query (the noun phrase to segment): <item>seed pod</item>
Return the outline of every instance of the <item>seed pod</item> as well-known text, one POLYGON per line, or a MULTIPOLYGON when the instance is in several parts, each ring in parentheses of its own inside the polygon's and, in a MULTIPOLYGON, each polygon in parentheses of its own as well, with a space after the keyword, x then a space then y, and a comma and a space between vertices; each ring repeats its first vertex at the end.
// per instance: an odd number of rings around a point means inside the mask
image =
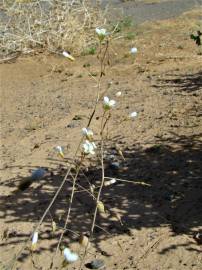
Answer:
POLYGON ((64 159, 64 153, 63 152, 59 152, 58 155, 62 158, 64 159))
POLYGON ((91 184, 93 185, 90 185, 90 190, 93 195, 94 195, 95 185, 91 184))
POLYGON ((105 209, 104 204, 100 201, 98 201, 97 206, 99 212, 101 213, 105 213, 105 209))
POLYGON ((124 157, 121 149, 119 145, 116 145, 115 147, 118 153, 125 162, 125 157, 124 157))
POLYGON ((81 234, 79 238, 79 244, 85 247, 89 246, 89 241, 88 237, 82 234, 81 234))
POLYGON ((56 221, 52 221, 52 229, 53 233, 56 231, 57 227, 56 223, 54 222, 56 221))

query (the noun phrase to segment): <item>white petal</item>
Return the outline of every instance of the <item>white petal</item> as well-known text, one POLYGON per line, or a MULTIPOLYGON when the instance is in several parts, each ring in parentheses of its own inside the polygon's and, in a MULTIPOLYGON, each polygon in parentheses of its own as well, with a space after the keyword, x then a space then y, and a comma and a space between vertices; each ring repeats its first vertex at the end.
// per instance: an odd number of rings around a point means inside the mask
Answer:
POLYGON ((87 128, 82 128, 82 133, 85 137, 87 134, 87 128))
POLYGON ((89 129, 88 130, 88 136, 93 136, 93 131, 89 129))
POLYGON ((110 100, 109 103, 110 108, 111 107, 115 106, 116 102, 115 100, 110 100))
POLYGON ((61 152, 62 152, 62 147, 60 146, 56 146, 55 149, 56 151, 61 152))
POLYGON ((100 35, 100 30, 101 29, 97 28, 95 30, 98 35, 100 35))
POLYGON ((122 94, 122 92, 120 91, 115 94, 117 96, 115 97, 120 97, 122 94))
POLYGON ((34 232, 34 234, 32 238, 32 245, 35 245, 38 241, 38 232, 34 232))
POLYGON ((65 51, 63 51, 63 56, 70 59, 70 60, 74 61, 75 59, 72 55, 65 51))
POLYGON ((89 144, 89 152, 94 152, 94 148, 93 144, 89 144))
POLYGON ((85 143, 82 145, 84 153, 87 153, 88 151, 88 145, 85 143))
POLYGON ((111 179, 110 183, 112 184, 116 183, 116 179, 114 178, 112 179, 111 179))
POLYGON ((134 47, 132 48, 131 48, 130 52, 133 54, 137 53, 137 49, 138 48, 134 47))
POLYGON ((133 112, 131 113, 130 113, 129 117, 132 118, 136 117, 137 116, 137 112, 133 112))
POLYGON ((83 150, 85 154, 90 154, 92 151, 94 155, 94 147, 92 143, 87 140, 86 140, 84 144, 83 145, 83 150))
POLYGON ((85 128, 82 130, 84 131, 84 135, 88 137, 92 137, 93 135, 93 131, 88 128, 85 128), (85 131, 83 130, 85 129, 85 131))
POLYGON ((106 29, 102 28, 101 30, 100 28, 100 34, 102 35, 106 35, 106 29))
POLYGON ((106 34, 106 29, 103 28, 99 29, 101 28, 96 28, 95 30, 98 36, 105 36, 106 34))
POLYGON ((95 155, 95 151, 91 149, 89 152, 91 155, 95 155))
POLYGON ((69 57, 69 53, 68 53, 65 51, 63 51, 63 56, 68 57, 69 57))
POLYGON ((77 261, 79 257, 78 256, 77 254, 70 251, 70 249, 66 248, 65 248, 63 252, 64 256, 66 261, 70 263, 77 261))
POLYGON ((108 105, 109 103, 109 99, 106 95, 104 98, 104 104, 108 105))

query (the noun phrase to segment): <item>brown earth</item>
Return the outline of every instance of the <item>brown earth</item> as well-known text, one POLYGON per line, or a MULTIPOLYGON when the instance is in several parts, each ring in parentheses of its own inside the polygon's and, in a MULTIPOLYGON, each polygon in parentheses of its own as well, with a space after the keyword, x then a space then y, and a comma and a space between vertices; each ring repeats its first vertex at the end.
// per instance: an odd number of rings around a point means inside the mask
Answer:
MULTIPOLYGON (((112 168, 110 159, 105 160, 106 176, 135 181, 143 181, 152 186, 117 181, 113 186, 104 188, 102 198, 107 210, 107 215, 98 215, 93 243, 86 260, 88 262, 95 257, 103 259, 106 264, 106 269, 173 270, 200 270, 202 266, 201 246, 194 240, 195 233, 202 230, 202 186, 201 182, 202 134, 202 57, 200 51, 189 37, 190 32, 197 29, 200 10, 184 14, 175 19, 143 24, 137 27, 135 40, 119 40, 115 42, 111 51, 111 64, 107 69, 106 75, 103 79, 102 89, 108 88, 108 93, 111 98, 117 99, 117 104, 110 121, 108 139, 106 145, 109 158, 119 161, 119 169, 112 168), (122 118, 133 110, 138 112, 137 120, 120 123, 122 118), (138 53, 133 59, 128 52, 132 46, 138 47, 138 53), (121 159, 114 148, 117 143, 122 150, 125 160, 121 159), (114 96, 117 91, 122 91, 122 95, 119 99, 114 96), (114 217, 115 213, 120 215, 122 223, 114 217)), ((76 147, 80 139, 81 128, 86 126, 96 95, 95 82, 88 73, 88 69, 97 78, 99 67, 96 56, 84 56, 71 63, 59 56, 38 53, 32 56, 19 58, 13 62, 1 63, 1 183, 0 214, 1 221, 0 268, 9 263, 33 231, 34 226, 39 220, 64 177, 64 170, 71 161, 76 147), (32 184, 26 191, 16 191, 19 184, 36 167, 45 167, 52 175, 32 184), (60 160, 52 148, 58 145, 65 146, 65 161, 60 160)), ((31 257, 27 248, 22 253, 13 269, 50 269, 51 260, 59 237, 59 229, 53 234, 51 230, 51 219, 55 221, 58 227, 63 227, 69 196, 70 184, 68 181, 41 228, 37 250, 31 257)), ((64 245, 68 245, 77 252, 82 253, 75 235, 89 230, 94 204, 87 194, 78 189, 75 196, 69 228, 74 232, 65 234, 64 245)), ((88 188, 88 182, 99 184, 101 167, 92 160, 88 162, 89 168, 84 170, 85 175, 80 175, 78 180, 81 185, 88 188)), ((91 126, 98 138, 101 110, 99 109, 91 126)), ((53 269, 61 269, 62 255, 55 258, 53 269)), ((78 269, 79 262, 68 267, 68 269, 78 269)))

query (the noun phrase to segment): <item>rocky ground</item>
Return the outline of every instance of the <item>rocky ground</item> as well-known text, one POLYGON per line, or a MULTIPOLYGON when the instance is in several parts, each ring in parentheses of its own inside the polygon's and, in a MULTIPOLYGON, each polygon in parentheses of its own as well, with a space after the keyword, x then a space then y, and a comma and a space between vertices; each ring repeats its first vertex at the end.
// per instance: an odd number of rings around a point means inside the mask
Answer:
MULTIPOLYGON (((112 186, 104 188, 102 198, 107 210, 105 215, 99 215, 92 246, 85 262, 89 262, 96 257, 105 261, 106 269, 115 270, 131 269, 148 270, 200 270, 202 262, 201 247, 193 237, 202 230, 202 185, 201 180, 202 114, 201 110, 202 100, 202 58, 200 50, 189 37, 190 33, 197 29, 201 11, 197 9, 186 13, 177 18, 143 24, 131 29, 136 35, 132 38, 126 32, 117 34, 126 38, 113 41, 113 48, 110 52, 110 65, 103 80, 102 89, 108 88, 109 97, 117 99, 117 105, 110 121, 108 139, 106 145, 109 158, 105 160, 106 176, 132 181, 134 183, 118 181, 112 186), (133 121, 124 122, 120 125, 121 118, 132 111, 138 111, 138 117, 133 121), (133 45, 139 49, 137 55, 133 58, 128 52, 133 45), (125 160, 118 155, 116 145, 122 150, 125 160), (122 91, 122 96, 118 100, 115 96, 116 91, 122 91), (136 183, 144 181, 147 186, 136 183), (116 218, 117 214, 121 217, 121 221, 116 218)), ((96 79, 99 67, 96 55, 88 55, 77 58, 75 62, 69 62, 64 58, 46 53, 19 58, 0 65, 1 79, 1 190, 0 207, 1 229, 0 260, 2 265, 8 265, 16 253, 20 250, 31 233, 35 224, 39 220, 64 176, 67 165, 71 162, 76 147, 80 139, 81 128, 87 125, 89 115, 93 108, 93 101, 95 97, 95 82, 89 75, 89 70, 96 79), (18 191, 18 184, 37 167, 43 167, 52 174, 39 181, 35 181, 26 191, 18 191), (58 145, 64 146, 65 160, 60 160, 52 148, 58 145)), ((31 256, 26 247, 15 265, 14 269, 49 269, 58 240, 60 229, 64 224, 69 198, 70 183, 68 181, 41 228, 37 251, 31 256), (54 234, 51 227, 52 219, 56 222, 58 228, 54 234)), ((67 232, 63 242, 81 255, 83 251, 77 242, 78 234, 89 231, 94 205, 94 201, 78 188, 76 193, 69 228, 75 233, 67 232)), ((99 185, 100 175, 100 167, 90 159, 88 170, 84 169, 83 173, 79 178, 79 183, 87 188, 89 182, 99 185)), ((98 137, 100 122, 100 108, 91 126, 98 137)), ((53 269, 61 269, 62 255, 55 258, 53 269)), ((69 265, 68 269, 78 269, 78 263, 69 265)))

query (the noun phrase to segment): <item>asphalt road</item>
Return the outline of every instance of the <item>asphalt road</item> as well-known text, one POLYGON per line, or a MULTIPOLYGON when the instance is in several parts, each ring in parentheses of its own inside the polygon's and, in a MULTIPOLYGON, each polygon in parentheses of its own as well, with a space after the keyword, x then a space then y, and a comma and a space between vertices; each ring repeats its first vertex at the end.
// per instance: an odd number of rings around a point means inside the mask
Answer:
POLYGON ((124 2, 120 0, 103 0, 101 1, 102 7, 104 7, 108 4, 109 6, 113 8, 113 14, 115 17, 118 13, 123 12, 124 16, 131 16, 137 24, 142 23, 146 21, 152 21, 156 20, 167 19, 178 16, 184 12, 190 10, 194 8, 198 8, 202 7, 202 0, 172 0, 164 1, 155 3, 145 3, 144 1, 138 2, 140 1, 128 1, 124 2))

